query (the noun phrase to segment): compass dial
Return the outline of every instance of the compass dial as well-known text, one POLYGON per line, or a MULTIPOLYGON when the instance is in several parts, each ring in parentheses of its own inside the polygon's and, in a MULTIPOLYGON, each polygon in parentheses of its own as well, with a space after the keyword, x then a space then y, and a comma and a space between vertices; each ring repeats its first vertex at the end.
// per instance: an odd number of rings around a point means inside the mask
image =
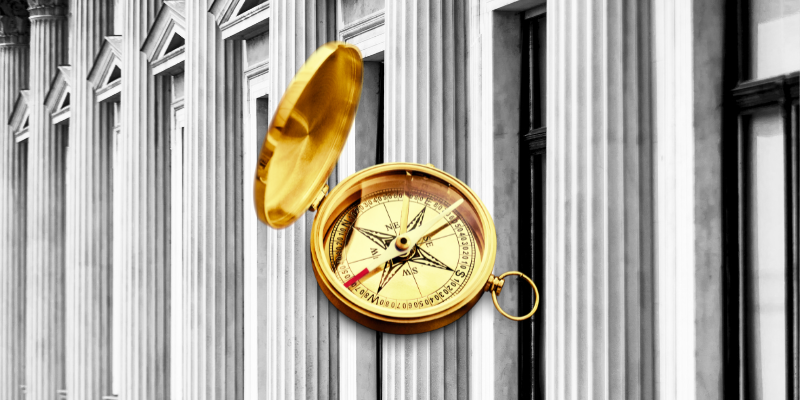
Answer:
POLYGON ((325 210, 319 217, 325 231, 320 256, 317 272, 322 272, 330 286, 348 301, 371 313, 398 318, 422 318, 453 307, 461 307, 481 291, 492 268, 483 258, 485 240, 483 220, 471 199, 459 189, 457 180, 438 171, 441 177, 415 171, 419 167, 404 169, 386 167, 386 172, 350 177, 357 182, 349 186, 344 182, 326 200, 325 210), (395 242, 398 237, 421 238, 401 251, 395 242), (452 212, 446 212, 450 206, 456 207, 452 212), (405 227, 400 226, 405 217, 405 227))
MULTIPOLYGON (((478 245, 473 232, 457 210, 448 215, 405 254, 388 261, 380 268, 349 287, 350 291, 369 303, 383 308, 395 310, 417 310, 432 307, 443 303, 460 292, 471 276, 476 264, 480 261, 478 245)), ((451 203, 433 193, 417 190, 405 190, 401 188, 391 188, 373 192, 353 203, 338 216, 333 224, 326 247, 332 270, 340 282, 346 282, 356 273, 378 258, 401 232, 400 225, 404 193, 409 199, 409 208, 407 232, 420 228, 426 220, 443 212, 451 203)))

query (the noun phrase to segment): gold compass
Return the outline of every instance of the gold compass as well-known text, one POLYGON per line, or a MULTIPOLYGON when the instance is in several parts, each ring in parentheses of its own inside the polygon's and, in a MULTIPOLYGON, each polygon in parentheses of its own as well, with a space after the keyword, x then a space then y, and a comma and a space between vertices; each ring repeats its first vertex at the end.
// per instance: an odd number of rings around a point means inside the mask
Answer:
POLYGON ((530 318, 539 306, 538 290, 531 280, 519 272, 510 272, 497 277, 492 274, 496 249, 496 232, 488 210, 474 192, 463 182, 431 165, 408 163, 380 164, 347 177, 329 194, 325 182, 333 169, 351 128, 360 96, 362 77, 361 55, 357 47, 332 41, 318 49, 297 74, 281 100, 262 146, 255 178, 255 205, 260 220, 276 228, 288 227, 307 210, 317 211, 312 228, 310 242, 314 273, 323 292, 336 307, 350 318, 370 328, 389 333, 406 334, 425 332, 444 326, 460 318, 477 302, 485 291, 491 291, 496 308, 505 316, 518 321, 530 318), (501 309, 496 299, 504 284, 503 278, 511 274, 521 276, 535 289, 536 301, 530 314, 513 318, 501 309))

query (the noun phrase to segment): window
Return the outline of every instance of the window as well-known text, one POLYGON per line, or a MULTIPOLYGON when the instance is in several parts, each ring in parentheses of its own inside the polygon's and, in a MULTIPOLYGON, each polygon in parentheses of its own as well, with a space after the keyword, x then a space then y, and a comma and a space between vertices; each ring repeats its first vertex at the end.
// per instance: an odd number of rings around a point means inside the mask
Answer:
MULTIPOLYGON (((519 195, 519 221, 530 221, 530 229, 521 229, 528 225, 520 222, 519 238, 520 248, 519 255, 530 254, 529 258, 520 256, 520 271, 531 277, 536 283, 540 293, 544 292, 545 243, 544 238, 545 224, 546 128, 546 18, 543 13, 531 18, 523 19, 523 31, 522 78, 520 128, 524 134, 520 136, 519 195)), ((545 308, 543 302, 532 319, 519 324, 520 355, 519 366, 519 399, 544 399, 544 328, 545 308)), ((534 299, 530 288, 522 285, 519 298, 519 310, 528 310, 532 308, 534 299)))
POLYGON ((723 138, 724 220, 725 240, 724 244, 726 327, 726 398, 753 399, 796 399, 798 395, 798 255, 800 248, 798 229, 798 173, 800 169, 798 139, 798 72, 800 68, 800 2, 789 0, 740 0, 729 5, 727 20, 725 75, 726 82, 725 121, 723 138))

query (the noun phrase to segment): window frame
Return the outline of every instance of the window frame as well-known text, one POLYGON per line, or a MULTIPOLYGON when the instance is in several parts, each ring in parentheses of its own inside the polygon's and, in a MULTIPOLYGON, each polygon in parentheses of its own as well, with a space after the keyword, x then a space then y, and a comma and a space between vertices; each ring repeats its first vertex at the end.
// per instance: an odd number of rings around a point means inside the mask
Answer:
POLYGON ((747 222, 748 218, 747 197, 751 188, 748 176, 747 135, 753 134, 746 129, 747 121, 753 113, 766 109, 780 109, 782 114, 785 158, 786 253, 785 257, 786 305, 787 399, 800 399, 798 356, 800 345, 798 330, 798 258, 800 254, 800 215, 798 190, 800 186, 800 109, 798 105, 798 79, 800 71, 764 79, 751 80, 751 31, 750 26, 751 0, 737 0, 726 5, 725 30, 725 55, 723 65, 723 133, 722 138, 723 160, 723 289, 725 360, 725 398, 746 399, 752 381, 746 358, 746 349, 750 342, 747 331, 746 297, 747 243, 747 222))
MULTIPOLYGON (((539 57, 543 45, 546 49, 546 36, 539 37, 540 24, 547 24, 546 13, 522 13, 521 20, 522 33, 521 38, 522 43, 521 92, 519 172, 519 221, 530 221, 531 230, 522 229, 526 224, 520 222, 519 239, 519 270, 532 278, 536 282, 540 295, 546 290, 544 269, 545 257, 545 187, 547 130, 546 123, 546 81, 541 78, 542 69, 546 75, 546 60, 539 57), (534 194, 536 188, 541 189, 534 194)), ((544 358, 544 323, 546 311, 543 302, 531 320, 518 324, 519 352, 519 399, 545 399, 544 358)), ((519 293, 518 310, 531 309, 533 302, 532 291, 521 289, 519 293)))

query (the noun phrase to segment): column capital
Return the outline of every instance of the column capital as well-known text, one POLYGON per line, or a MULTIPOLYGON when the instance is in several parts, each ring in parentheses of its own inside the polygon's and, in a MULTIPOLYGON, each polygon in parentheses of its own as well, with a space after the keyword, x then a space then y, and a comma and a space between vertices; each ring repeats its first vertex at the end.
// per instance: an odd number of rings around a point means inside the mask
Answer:
POLYGON ((67 7, 67 0, 27 0, 29 5, 28 11, 29 11, 31 20, 43 18, 61 18, 66 17, 67 7))
POLYGON ((29 43, 30 23, 26 17, 14 16, 0 15, 0 46, 15 45, 25 45, 29 43))

